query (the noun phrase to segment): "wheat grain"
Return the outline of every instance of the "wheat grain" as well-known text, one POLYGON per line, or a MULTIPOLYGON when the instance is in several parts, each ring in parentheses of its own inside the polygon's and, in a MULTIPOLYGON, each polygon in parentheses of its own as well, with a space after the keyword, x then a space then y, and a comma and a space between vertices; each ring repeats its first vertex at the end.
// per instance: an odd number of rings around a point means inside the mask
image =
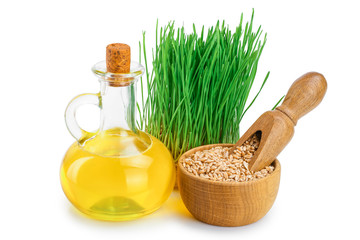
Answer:
POLYGON ((268 166, 261 170, 256 172, 250 171, 248 165, 251 159, 254 155, 259 146, 259 137, 255 134, 241 146, 236 147, 232 155, 229 152, 230 148, 226 147, 214 147, 208 150, 198 151, 191 155, 182 162, 183 167, 190 173, 198 177, 214 181, 237 182, 241 182, 250 181, 266 177, 274 171, 274 166, 268 166))

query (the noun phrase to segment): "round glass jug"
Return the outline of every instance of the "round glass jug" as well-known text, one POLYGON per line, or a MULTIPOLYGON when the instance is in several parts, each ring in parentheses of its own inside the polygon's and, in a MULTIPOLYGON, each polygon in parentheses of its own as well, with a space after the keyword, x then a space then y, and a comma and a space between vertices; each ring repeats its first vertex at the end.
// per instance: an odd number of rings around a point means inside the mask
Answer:
POLYGON ((155 211, 164 203, 171 193, 175 182, 175 168, 172 156, 164 144, 154 137, 136 128, 136 81, 144 72, 143 66, 131 61, 130 73, 124 74, 106 72, 106 61, 95 64, 92 70, 99 80, 100 84, 100 92, 96 94, 82 94, 74 98, 67 107, 65 114, 65 120, 69 131, 77 141, 70 146, 66 153, 61 166, 61 183, 64 193, 73 205, 84 214, 96 219, 112 221, 119 221, 128 220, 140 217, 155 211), (94 104, 100 108, 100 126, 96 132, 88 132, 84 130, 77 124, 75 116, 77 108, 84 104, 94 104))

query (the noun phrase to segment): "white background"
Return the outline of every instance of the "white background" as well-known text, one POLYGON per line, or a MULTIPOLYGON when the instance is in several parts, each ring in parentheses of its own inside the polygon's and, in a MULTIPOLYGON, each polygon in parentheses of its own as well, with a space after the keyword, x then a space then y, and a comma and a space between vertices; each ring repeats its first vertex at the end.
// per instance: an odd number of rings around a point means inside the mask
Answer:
MULTIPOLYGON (((360 10, 355 1, 202 1, 34 1, 2 1, 0 5, 1 116, 0 195, 0 239, 213 239, 272 239, 357 238, 360 224, 359 191, 360 176, 359 131, 360 78, 359 73, 360 57, 359 38, 360 10), (249 20, 253 6, 255 10, 255 26, 261 25, 268 36, 251 97, 255 94, 267 71, 271 71, 270 77, 262 93, 241 124, 242 134, 261 113, 271 108, 297 77, 309 71, 322 72, 328 81, 328 90, 324 100, 318 107, 298 122, 294 138, 278 158, 282 164, 282 174, 279 194, 273 207, 265 217, 256 223, 244 227, 224 228, 208 225, 197 221, 189 214, 176 191, 158 212, 133 222, 113 223, 95 221, 80 215, 71 205, 62 192, 59 179, 59 170, 62 158, 68 147, 74 140, 66 129, 63 116, 66 105, 75 96, 81 93, 98 91, 98 82, 89 69, 93 64, 105 58, 105 45, 114 42, 124 42, 131 45, 133 58, 137 60, 138 52, 137 48, 143 29, 147 32, 148 48, 154 47, 155 27, 157 17, 161 26, 171 20, 191 31, 191 24, 210 26, 223 19, 234 29, 238 22, 242 11, 249 20)), ((93 117, 87 121, 80 119, 81 124, 93 127, 98 119, 97 112, 92 110, 93 117)))

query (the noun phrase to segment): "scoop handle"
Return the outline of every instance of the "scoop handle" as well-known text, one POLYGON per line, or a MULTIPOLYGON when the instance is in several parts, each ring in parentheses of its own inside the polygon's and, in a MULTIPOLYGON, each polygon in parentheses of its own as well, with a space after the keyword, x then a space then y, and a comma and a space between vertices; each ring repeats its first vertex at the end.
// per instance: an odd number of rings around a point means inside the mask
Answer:
POLYGON ((288 92, 281 106, 277 107, 276 109, 284 113, 293 121, 295 125, 300 118, 315 108, 322 100, 326 92, 327 88, 327 84, 326 80, 322 74, 315 72, 310 72, 305 74, 300 77, 293 83, 288 92))

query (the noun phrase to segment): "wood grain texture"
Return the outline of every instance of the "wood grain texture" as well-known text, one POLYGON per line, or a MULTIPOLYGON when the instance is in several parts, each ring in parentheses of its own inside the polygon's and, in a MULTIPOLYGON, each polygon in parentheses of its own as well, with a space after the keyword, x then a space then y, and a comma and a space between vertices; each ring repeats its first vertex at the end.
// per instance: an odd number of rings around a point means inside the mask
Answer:
POLYGON ((290 141, 294 133, 294 128, 299 118, 314 109, 322 100, 326 92, 327 86, 327 82, 322 74, 314 72, 310 72, 303 75, 294 82, 290 88, 281 106, 277 107, 274 111, 268 111, 261 115, 239 140, 235 145, 240 146, 255 133, 261 133, 260 144, 249 164, 250 171, 258 171, 272 163, 272 162, 290 141))
POLYGON ((292 119, 295 125, 300 118, 318 106, 323 99, 327 89, 327 84, 326 80, 322 74, 314 72, 310 72, 305 74, 300 77, 293 83, 288 92, 281 106, 277 107, 276 109, 283 112, 292 119))
POLYGON ((177 174, 178 178, 178 185, 182 200, 189 211, 196 219, 209 224, 221 226, 240 226, 250 224, 257 221, 266 215, 272 206, 277 196, 280 180, 280 176, 281 168, 278 160, 273 161, 274 172, 264 178, 248 182, 215 182, 197 177, 189 173, 182 165, 184 159, 197 151, 209 149, 215 146, 233 147, 233 144, 213 144, 195 148, 183 154, 178 162, 177 174))
POLYGON ((242 145, 245 141, 251 137, 254 133, 259 132, 261 133, 260 142, 259 146, 249 164, 250 170, 254 171, 258 171, 271 164, 278 155, 286 146, 290 141, 294 134, 294 124, 284 113, 275 110, 266 112, 259 117, 256 121, 245 133, 236 144, 242 145))

